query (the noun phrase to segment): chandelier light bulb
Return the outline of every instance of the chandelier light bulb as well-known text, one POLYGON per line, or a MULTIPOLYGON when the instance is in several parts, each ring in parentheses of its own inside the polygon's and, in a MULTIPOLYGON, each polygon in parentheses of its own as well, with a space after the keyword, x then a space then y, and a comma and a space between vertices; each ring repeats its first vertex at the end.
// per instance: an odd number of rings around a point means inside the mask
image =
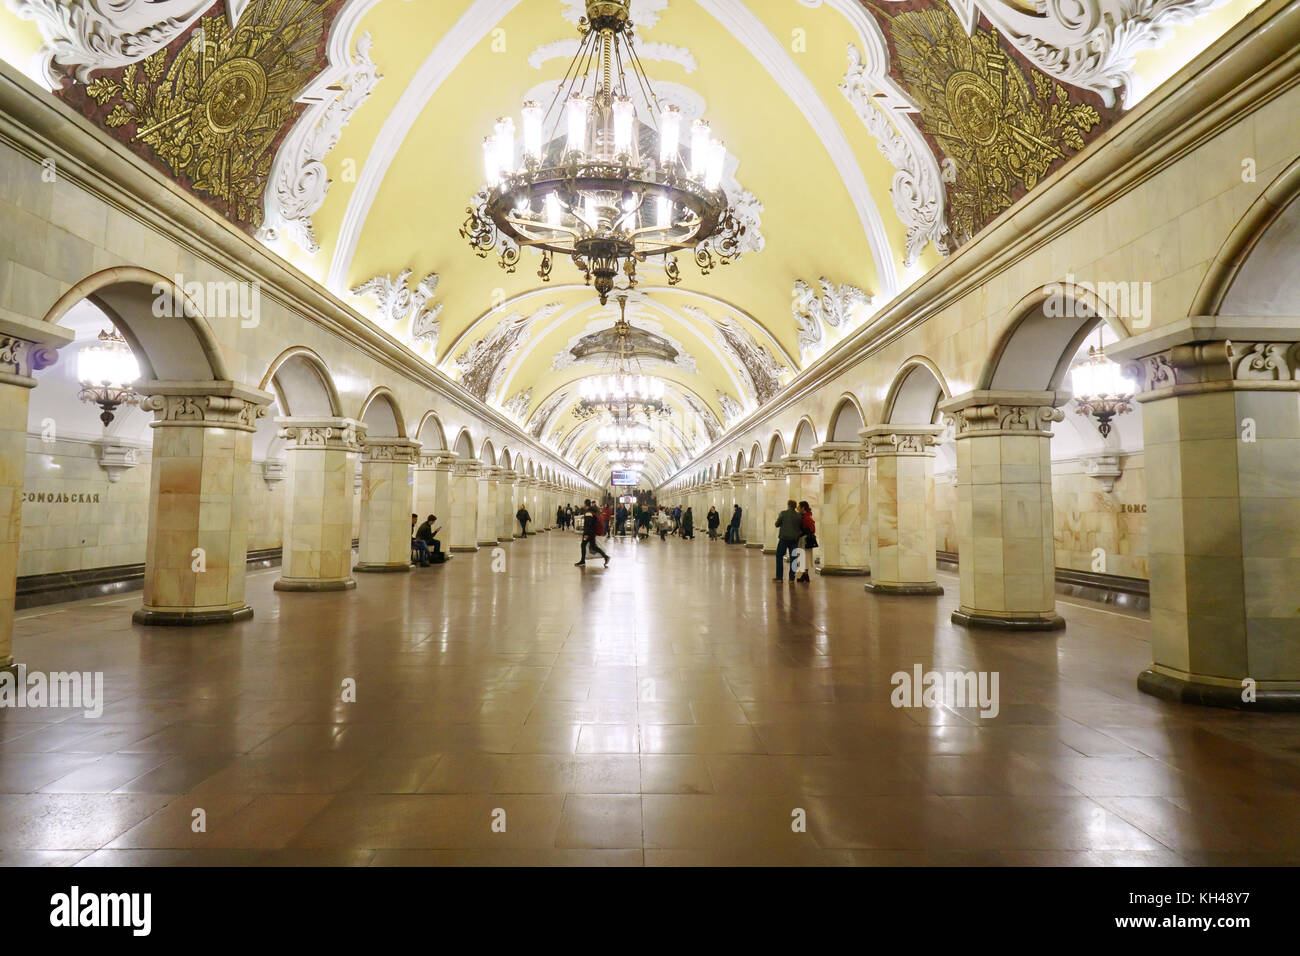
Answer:
POLYGON ((541 159, 543 144, 543 110, 536 102, 529 100, 523 104, 521 112, 523 131, 524 151, 526 155, 535 159, 541 159))
POLYGON ((691 175, 696 178, 702 178, 707 171, 710 136, 711 129, 708 122, 698 118, 692 125, 691 154, 691 175))
POLYGON ((614 140, 616 154, 631 154, 632 150, 635 108, 631 100, 625 97, 620 97, 615 100, 613 107, 614 140))
POLYGON ((708 162, 705 180, 706 189, 715 190, 720 187, 725 165, 726 153, 725 145, 719 141, 712 141, 709 146, 708 162))
POLYGON ((483 168, 488 187, 495 187, 499 181, 499 177, 496 158, 496 148, 492 137, 485 137, 483 141, 483 168))
POLYGON ((676 159, 679 151, 681 116, 680 110, 675 105, 669 105, 663 109, 660 115, 660 158, 662 163, 667 164, 676 159))
POLYGON ((585 150, 588 101, 579 94, 575 92, 568 97, 565 104, 567 122, 568 136, 567 151, 583 153, 585 150))
POLYGON ((561 223, 562 209, 558 198, 554 192, 547 194, 544 201, 546 222, 552 226, 557 226, 561 223))
POLYGON ((126 389, 140 377, 139 365, 133 354, 125 343, 118 344, 118 339, 101 336, 99 344, 82 349, 77 355, 77 371, 79 383, 86 386, 103 386, 120 389, 126 389))
POLYGON ((672 224, 673 213, 671 200, 665 195, 659 195, 657 202, 657 225, 661 228, 669 228, 672 224))
POLYGON ((1094 358, 1074 368, 1071 373, 1072 387, 1076 395, 1082 400, 1094 400, 1133 395, 1133 386, 1123 374, 1121 366, 1105 357, 1103 353, 1097 353, 1094 358))
POLYGON ((509 173, 514 167, 514 149, 515 125, 512 119, 508 117, 500 117, 495 123, 495 137, 498 169, 503 176, 509 173))

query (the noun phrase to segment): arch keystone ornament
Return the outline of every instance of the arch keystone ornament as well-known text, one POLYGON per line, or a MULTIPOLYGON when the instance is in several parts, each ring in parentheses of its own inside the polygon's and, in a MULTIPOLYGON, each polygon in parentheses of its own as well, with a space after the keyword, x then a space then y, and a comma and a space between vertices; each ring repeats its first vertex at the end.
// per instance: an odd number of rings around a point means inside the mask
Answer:
POLYGON ((274 397, 236 382, 171 382, 145 381, 135 387, 145 397, 140 408, 154 412, 149 519, 142 607, 133 614, 134 623, 150 625, 197 625, 248 619, 254 614, 244 601, 249 494, 253 431, 274 397))
POLYGON ((1051 424, 1065 419, 1061 407, 1071 398, 1067 391, 977 390, 940 402, 939 410, 956 420, 956 477, 960 604, 952 616, 952 622, 966 626, 1027 630, 1063 629, 1065 621, 1055 612, 1055 557, 1051 476, 1051 424))
POLYGON ((1190 317, 1113 345, 1114 356, 1127 362, 1141 402, 1147 475, 1152 665, 1137 678, 1139 690, 1170 701, 1253 710, 1300 710, 1300 490, 1300 317, 1190 317), (1254 695, 1243 695, 1244 682, 1253 681, 1254 695))

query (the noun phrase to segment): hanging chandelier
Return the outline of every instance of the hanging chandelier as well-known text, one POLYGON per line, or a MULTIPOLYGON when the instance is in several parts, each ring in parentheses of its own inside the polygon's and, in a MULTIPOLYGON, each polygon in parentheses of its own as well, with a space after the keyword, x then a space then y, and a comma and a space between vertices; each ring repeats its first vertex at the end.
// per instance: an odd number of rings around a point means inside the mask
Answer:
POLYGON ((633 366, 638 364, 630 338, 632 327, 626 318, 627 295, 619 295, 620 315, 614 326, 616 341, 613 373, 584 379, 579 387, 579 400, 573 410, 574 417, 584 420, 607 413, 615 420, 630 420, 636 417, 666 416, 671 412, 664 402, 665 388, 663 380, 637 373, 633 366))
POLYGON ((1105 356, 1099 333, 1098 345, 1089 349, 1088 358, 1071 369, 1071 382, 1077 405, 1077 414, 1091 415, 1096 419, 1098 429, 1103 438, 1107 438, 1112 430, 1111 420, 1117 415, 1132 412, 1133 387, 1131 382, 1124 376, 1120 365, 1105 356))
POLYGON ((139 364, 129 346, 116 329, 99 331, 98 344, 84 348, 77 354, 77 375, 81 388, 78 399, 101 407, 100 419, 106 429, 114 419, 116 410, 123 405, 137 405, 140 397, 132 385, 140 376, 139 364))
POLYGON ((599 450, 620 454, 639 452, 647 453, 651 450, 653 439, 653 432, 648 426, 636 424, 612 424, 601 427, 597 433, 597 446, 599 450))
POLYGON ((675 105, 661 105, 636 53, 628 0, 587 0, 585 17, 579 21, 580 47, 548 108, 527 100, 521 111, 522 137, 517 140, 514 120, 500 117, 483 147, 486 185, 474 198, 460 233, 481 258, 499 247, 499 266, 513 274, 523 246, 541 250, 540 279, 548 282, 556 255, 569 257, 605 305, 612 290, 636 287, 638 263, 661 256, 670 286, 681 281, 676 252, 690 250, 702 274, 739 258, 745 229, 721 188, 727 154, 724 144, 712 139, 709 123, 696 119, 683 143, 682 115, 675 105))

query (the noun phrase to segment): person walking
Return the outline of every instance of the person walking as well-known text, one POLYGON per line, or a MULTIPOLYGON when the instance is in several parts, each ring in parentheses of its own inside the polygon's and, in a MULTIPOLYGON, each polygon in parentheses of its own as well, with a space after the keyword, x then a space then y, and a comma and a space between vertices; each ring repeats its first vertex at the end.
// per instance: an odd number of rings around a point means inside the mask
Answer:
POLYGON ((626 534, 626 523, 628 516, 628 510, 624 504, 620 503, 615 513, 616 534, 623 538, 626 534))
POLYGON ((672 518, 666 509, 660 509, 655 518, 655 529, 660 535, 662 541, 666 541, 666 537, 673 525, 672 518))
POLYGON ((607 541, 612 538, 614 527, 613 512, 610 506, 606 503, 601 512, 601 519, 603 534, 607 541))
POLYGON ((803 583, 810 583, 810 578, 809 572, 814 562, 813 552, 818 546, 816 535, 816 526, 811 505, 805 500, 800 500, 798 507, 801 516, 801 529, 803 533, 801 544, 802 572, 797 581, 803 583))
POLYGON ((693 525, 694 521, 692 507, 687 507, 683 515, 681 532, 683 539, 689 539, 693 540, 693 525))
POLYGON ((706 516, 706 521, 710 540, 716 540, 717 536, 717 530, 720 524, 720 516, 717 511, 715 506, 710 506, 706 516))
POLYGON ((586 508, 584 519, 581 560, 574 566, 585 567, 587 555, 589 551, 600 555, 604 560, 604 566, 608 567, 610 559, 608 554, 598 545, 598 535, 602 532, 600 514, 595 505, 588 502, 586 508))
POLYGON ((787 501, 787 508, 778 515, 775 525, 778 531, 778 540, 776 554, 776 576, 774 580, 778 582, 782 580, 783 563, 788 553, 790 557, 789 574, 789 581, 794 582, 796 578, 794 553, 797 549, 798 542, 802 532, 802 516, 796 509, 796 502, 792 499, 787 501))
POLYGON ((521 505, 516 514, 516 518, 521 528, 521 533, 520 537, 527 537, 527 525, 531 520, 531 516, 525 506, 521 505))

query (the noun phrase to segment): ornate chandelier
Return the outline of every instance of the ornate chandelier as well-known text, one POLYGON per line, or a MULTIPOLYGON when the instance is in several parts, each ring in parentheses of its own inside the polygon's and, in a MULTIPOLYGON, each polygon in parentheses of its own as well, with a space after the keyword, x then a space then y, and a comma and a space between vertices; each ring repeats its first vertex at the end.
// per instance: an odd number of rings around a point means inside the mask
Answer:
POLYGON ((636 424, 612 424, 601 427, 597 434, 597 446, 600 450, 621 454, 628 454, 636 452, 649 452, 652 446, 653 434, 648 426, 636 424))
POLYGON ((585 420, 607 412, 616 420, 629 420, 638 416, 665 416, 671 411, 664 403, 665 386, 662 380, 634 372, 635 352, 629 341, 632 327, 626 318, 626 295, 619 295, 620 317, 615 323, 616 344, 613 374, 584 379, 579 388, 579 400, 573 411, 575 417, 585 420))
POLYGON ((1077 403, 1076 413, 1093 416, 1097 421, 1097 427, 1103 438, 1108 437, 1112 429, 1111 421, 1116 415, 1132 412, 1133 385, 1123 374, 1120 365, 1105 356, 1104 349, 1099 339, 1098 345, 1089 349, 1089 357, 1071 370, 1071 382, 1077 403))
POLYGON ((522 105, 522 141, 517 141, 514 120, 502 117, 484 143, 485 186, 474 198, 460 233, 481 258, 499 247, 499 265, 512 274, 525 245, 542 251, 539 277, 548 282, 555 255, 568 256, 605 304, 621 273, 625 291, 637 284, 637 264, 661 256, 670 286, 681 280, 675 253, 690 249, 702 274, 738 258, 745 229, 721 189, 726 157, 725 145, 711 138, 709 124, 696 119, 689 132, 689 144, 684 143, 681 112, 673 105, 661 105, 636 53, 628 0, 586 0, 587 16, 579 21, 580 47, 548 108, 529 100, 522 105))
POLYGON ((98 344, 84 348, 77 354, 77 375, 81 389, 77 397, 82 401, 97 405, 101 408, 100 419, 106 429, 114 419, 114 413, 119 406, 139 404, 139 396, 132 385, 140 376, 139 365, 131 349, 116 329, 99 331, 98 344))

